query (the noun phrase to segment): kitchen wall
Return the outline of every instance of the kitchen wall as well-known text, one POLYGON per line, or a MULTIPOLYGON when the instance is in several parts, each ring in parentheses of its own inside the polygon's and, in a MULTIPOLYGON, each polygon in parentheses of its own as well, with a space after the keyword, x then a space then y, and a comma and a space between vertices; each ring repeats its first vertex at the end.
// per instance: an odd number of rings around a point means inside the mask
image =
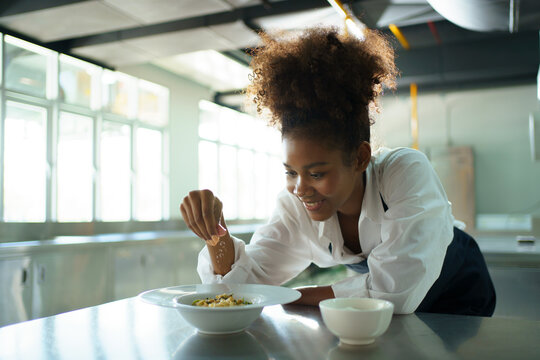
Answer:
MULTIPOLYGON (((471 146, 474 154, 474 158, 476 214, 508 214, 536 212, 540 214, 538 207, 540 198, 540 162, 531 161, 529 135, 529 113, 540 109, 536 84, 527 85, 435 93, 423 93, 420 87, 418 95, 419 149, 429 154, 430 149, 447 146, 471 146)), ((381 112, 374 127, 377 142, 390 147, 401 146, 410 146, 412 142, 410 131, 410 99, 408 95, 396 95, 389 93, 383 99, 381 112)))

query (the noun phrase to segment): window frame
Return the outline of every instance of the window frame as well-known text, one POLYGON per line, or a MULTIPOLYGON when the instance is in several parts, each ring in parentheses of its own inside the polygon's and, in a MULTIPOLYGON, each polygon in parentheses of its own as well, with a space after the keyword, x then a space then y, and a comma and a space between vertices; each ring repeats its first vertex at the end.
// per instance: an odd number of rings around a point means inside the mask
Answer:
MULTIPOLYGON (((47 81, 45 98, 7 89, 5 81, 7 68, 4 41, 6 34, 0 33, 0 224, 5 228, 15 229, 15 233, 32 233, 25 231, 25 227, 42 228, 54 233, 58 233, 57 229, 73 227, 77 234, 77 224, 106 223, 108 228, 126 229, 125 223, 145 223, 145 221, 137 221, 135 217, 135 191, 136 171, 135 166, 136 132, 139 127, 159 131, 162 139, 161 158, 161 207, 161 219, 157 222, 166 223, 169 219, 169 137, 170 129, 169 118, 170 104, 169 89, 160 85, 145 81, 162 88, 166 95, 165 116, 166 124, 161 126, 147 123, 137 117, 138 105, 137 97, 138 87, 135 91, 135 98, 129 100, 133 108, 127 117, 106 111, 103 107, 102 88, 104 84, 102 78, 104 71, 110 71, 89 63, 89 67, 95 68, 92 79, 92 93, 89 106, 80 105, 64 102, 59 96, 61 62, 66 56, 43 47, 43 51, 47 56, 47 81), (44 222, 4 222, 4 183, 5 135, 6 105, 8 101, 42 107, 46 110, 46 170, 45 218, 44 222), (57 221, 57 168, 56 163, 57 155, 59 123, 61 111, 91 118, 93 131, 92 138, 92 220, 88 222, 66 223, 57 221), (103 121, 128 125, 130 137, 130 217, 128 221, 102 221, 99 206, 100 148, 100 138, 103 121), (95 86, 94 81, 99 83, 95 86)), ((131 78, 135 85, 142 80, 120 72, 113 72, 118 76, 131 78)), ((0 234, 0 242, 5 241, 3 236, 7 232, 3 231, 0 234)), ((27 42, 32 47, 40 46, 27 42)), ((86 63, 82 60, 76 59, 77 62, 86 63)))

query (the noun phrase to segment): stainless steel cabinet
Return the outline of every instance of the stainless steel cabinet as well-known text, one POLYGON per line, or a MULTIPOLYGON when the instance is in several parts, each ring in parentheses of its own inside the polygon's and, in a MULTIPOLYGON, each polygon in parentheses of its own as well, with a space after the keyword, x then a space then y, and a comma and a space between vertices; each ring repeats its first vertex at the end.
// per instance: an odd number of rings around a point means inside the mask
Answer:
POLYGON ((113 295, 114 299, 120 299, 135 296, 141 292, 147 290, 160 287, 171 286, 175 284, 175 275, 173 257, 173 253, 170 245, 165 244, 153 245, 138 245, 118 246, 113 251, 113 263, 114 282, 113 295))
POLYGON ((108 294, 108 263, 107 252, 105 248, 75 247, 69 247, 64 249, 57 249, 39 253, 32 257, 33 279, 32 306, 32 317, 35 318, 54 315, 59 313, 103 303, 111 300, 108 294))
POLYGON ((53 315, 84 307, 92 306, 119 299, 135 296, 146 290, 183 284, 200 283, 196 270, 198 254, 205 243, 193 237, 180 236, 121 242, 103 242, 37 246, 20 250, 11 250, 7 253, 0 253, 0 326, 31 319, 53 315))
POLYGON ((113 296, 115 300, 135 296, 146 290, 183 284, 191 284, 200 282, 196 269, 198 254, 204 243, 195 239, 175 239, 164 241, 158 240, 142 244, 133 244, 115 247, 112 251, 114 282, 113 296))
POLYGON ((540 321, 540 268, 497 267, 493 266, 489 266, 489 271, 494 284, 497 296, 497 304, 495 310, 494 316, 511 317, 516 317, 531 320, 540 321))
POLYGON ((32 281, 31 260, 29 256, 23 256, 19 257, 0 258, 0 326, 2 326, 31 319, 30 309, 32 293, 32 281))
POLYGON ((175 273, 175 285, 183 285, 200 283, 201 281, 197 272, 198 254, 205 245, 203 241, 197 238, 192 238, 190 239, 184 239, 177 241, 173 248, 172 254, 173 258, 175 273))

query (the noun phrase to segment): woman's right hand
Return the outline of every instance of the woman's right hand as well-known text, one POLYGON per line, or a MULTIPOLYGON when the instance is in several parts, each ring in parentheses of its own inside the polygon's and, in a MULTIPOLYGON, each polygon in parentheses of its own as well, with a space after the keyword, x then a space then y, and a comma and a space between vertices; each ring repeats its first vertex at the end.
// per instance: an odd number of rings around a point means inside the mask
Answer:
POLYGON ((222 214, 223 204, 210 190, 196 190, 190 192, 184 198, 180 208, 181 213, 184 220, 187 225, 195 234, 208 243, 215 246, 219 238, 227 233, 222 214))
POLYGON ((235 253, 233 241, 227 231, 223 216, 222 210, 223 206, 220 200, 209 190, 197 190, 191 192, 184 198, 180 208, 181 213, 187 225, 197 236, 206 241, 207 246, 214 270, 214 274, 224 275, 229 272, 234 261, 235 253))

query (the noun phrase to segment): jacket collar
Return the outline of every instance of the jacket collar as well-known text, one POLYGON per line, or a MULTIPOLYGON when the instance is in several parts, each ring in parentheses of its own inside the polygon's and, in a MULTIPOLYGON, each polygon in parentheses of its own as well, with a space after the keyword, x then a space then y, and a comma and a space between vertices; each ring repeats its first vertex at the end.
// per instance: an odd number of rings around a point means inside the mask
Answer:
POLYGON ((366 170, 366 182, 361 212, 359 221, 361 221, 363 217, 367 217, 372 221, 379 224, 382 222, 384 215, 384 210, 381 198, 381 191, 379 185, 380 181, 374 163, 374 159, 373 156, 366 170))
MULTIPOLYGON (((381 224, 384 216, 384 209, 382 203, 380 192, 378 175, 374 163, 374 159, 373 156, 366 170, 366 183, 361 212, 359 219, 359 224, 363 218, 367 218, 376 223, 381 224)), ((318 231, 318 237, 325 240, 334 237, 336 233, 339 234, 337 239, 339 243, 343 242, 340 231, 338 218, 336 212, 332 217, 325 221, 319 222, 318 231)))

